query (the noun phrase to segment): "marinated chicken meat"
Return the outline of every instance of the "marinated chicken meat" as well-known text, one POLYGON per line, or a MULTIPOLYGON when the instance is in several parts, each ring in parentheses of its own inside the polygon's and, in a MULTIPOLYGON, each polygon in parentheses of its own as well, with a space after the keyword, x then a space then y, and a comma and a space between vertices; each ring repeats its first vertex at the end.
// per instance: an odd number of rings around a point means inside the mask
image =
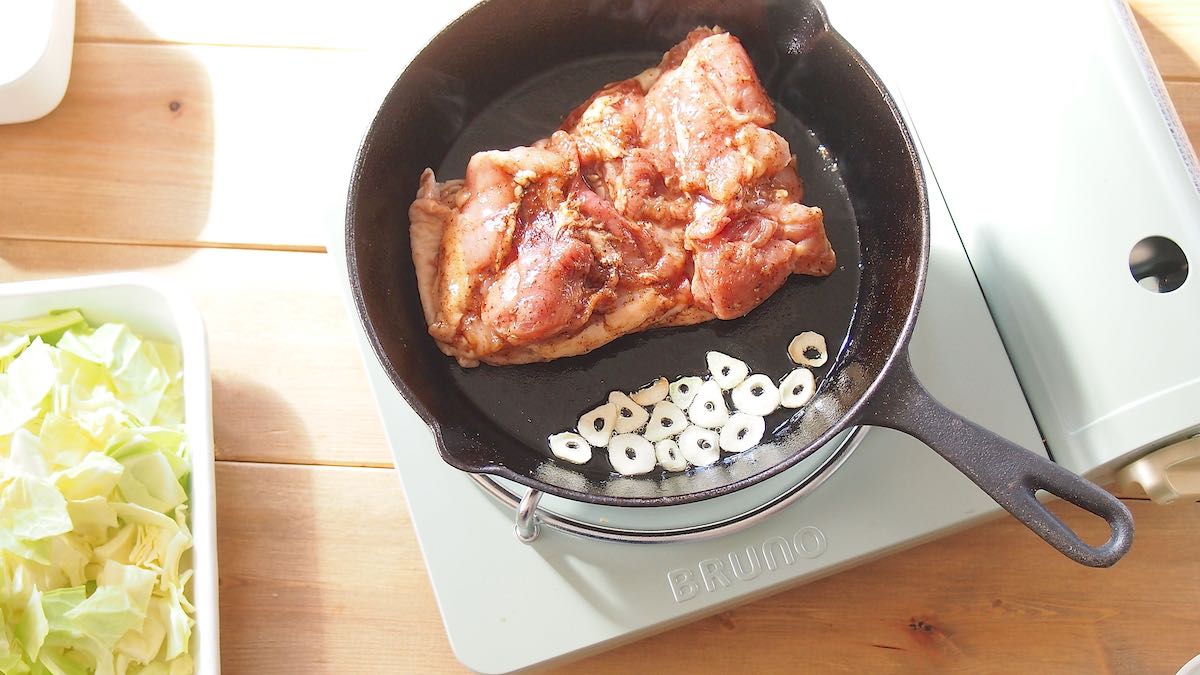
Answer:
POLYGON ((567 115, 558 131, 528 147, 478 153, 469 161, 464 179, 438 183, 430 169, 425 171, 410 211, 412 249, 425 318, 441 350, 465 366, 527 363, 583 354, 630 332, 744 316, 777 290, 791 273, 825 277, 835 268, 835 256, 824 230, 821 209, 801 204, 802 188, 787 141, 768 128, 776 114, 740 41, 719 29, 698 28, 665 54, 660 64, 630 79, 608 85, 567 115))

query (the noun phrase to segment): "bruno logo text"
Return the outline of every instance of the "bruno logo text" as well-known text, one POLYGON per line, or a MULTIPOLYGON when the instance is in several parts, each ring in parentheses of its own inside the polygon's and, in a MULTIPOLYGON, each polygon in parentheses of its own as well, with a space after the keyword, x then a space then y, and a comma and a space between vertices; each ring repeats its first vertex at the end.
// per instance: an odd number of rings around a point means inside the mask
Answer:
POLYGON ((795 564, 797 558, 814 559, 826 552, 826 538, 822 531, 813 526, 806 526, 797 530, 790 539, 779 536, 768 537, 760 546, 747 546, 744 551, 730 551, 725 558, 715 557, 699 561, 695 567, 671 569, 667 574, 667 580, 675 602, 683 603, 697 596, 702 589, 709 593, 731 587, 735 582, 755 580, 764 570, 771 572, 795 564))

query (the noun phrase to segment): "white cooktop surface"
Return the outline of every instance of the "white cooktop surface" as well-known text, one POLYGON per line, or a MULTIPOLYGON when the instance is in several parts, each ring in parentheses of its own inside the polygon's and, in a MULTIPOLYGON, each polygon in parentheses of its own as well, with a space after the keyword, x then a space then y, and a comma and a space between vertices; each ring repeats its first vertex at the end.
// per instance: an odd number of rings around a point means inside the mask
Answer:
MULTIPOLYGON (((356 323, 355 328, 452 647, 464 665, 481 672, 505 672, 615 644, 748 600, 941 535, 999 511, 993 502, 928 448, 901 433, 872 428, 852 456, 821 487, 786 510, 747 530, 705 542, 648 545, 614 544, 581 539, 546 528, 536 542, 526 546, 513 537, 513 513, 439 459, 430 432, 391 385, 356 323), (732 573, 729 553, 736 553, 753 578, 742 580, 732 573), (753 574, 751 555, 759 562, 759 573, 753 574)), ((911 348, 915 368, 929 389, 955 410, 1035 451, 1045 451, 944 204, 931 183, 932 245, 928 287, 911 348)), ((331 251, 348 301, 340 227, 333 235, 331 251)))

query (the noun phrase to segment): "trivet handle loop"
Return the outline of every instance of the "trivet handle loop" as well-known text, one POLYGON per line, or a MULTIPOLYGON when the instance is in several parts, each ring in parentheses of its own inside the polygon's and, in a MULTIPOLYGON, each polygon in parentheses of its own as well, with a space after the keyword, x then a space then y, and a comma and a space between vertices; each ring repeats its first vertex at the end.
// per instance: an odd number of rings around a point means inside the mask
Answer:
POLYGON ((535 489, 529 489, 521 499, 516 512, 514 531, 518 540, 526 544, 532 543, 540 536, 541 530, 540 519, 537 514, 537 505, 544 493, 535 489))

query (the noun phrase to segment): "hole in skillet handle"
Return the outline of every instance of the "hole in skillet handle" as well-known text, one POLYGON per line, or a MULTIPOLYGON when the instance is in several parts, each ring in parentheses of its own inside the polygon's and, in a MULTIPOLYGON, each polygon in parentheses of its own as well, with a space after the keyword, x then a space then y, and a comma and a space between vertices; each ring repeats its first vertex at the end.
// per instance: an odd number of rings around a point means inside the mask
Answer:
POLYGON ((1052 500, 1056 499, 1055 495, 1045 490, 1037 489, 1034 495, 1038 501, 1052 507, 1052 511, 1071 523, 1077 535, 1087 543, 1094 546, 1107 542, 1111 535, 1107 522, 1082 508, 1063 500, 1058 508, 1053 508, 1052 500))
POLYGON ((1131 513, 1121 501, 1100 487, 1047 459, 1029 451, 965 419, 948 409, 931 396, 918 381, 906 354, 894 361, 867 405, 861 422, 896 429, 917 438, 936 451, 1021 522, 1060 552, 1079 563, 1092 567, 1110 567, 1125 555, 1131 546, 1134 528, 1131 513), (1065 522, 1036 498, 1041 489, 1103 519, 1109 525, 1110 537, 1098 546, 1089 545, 1065 522))

